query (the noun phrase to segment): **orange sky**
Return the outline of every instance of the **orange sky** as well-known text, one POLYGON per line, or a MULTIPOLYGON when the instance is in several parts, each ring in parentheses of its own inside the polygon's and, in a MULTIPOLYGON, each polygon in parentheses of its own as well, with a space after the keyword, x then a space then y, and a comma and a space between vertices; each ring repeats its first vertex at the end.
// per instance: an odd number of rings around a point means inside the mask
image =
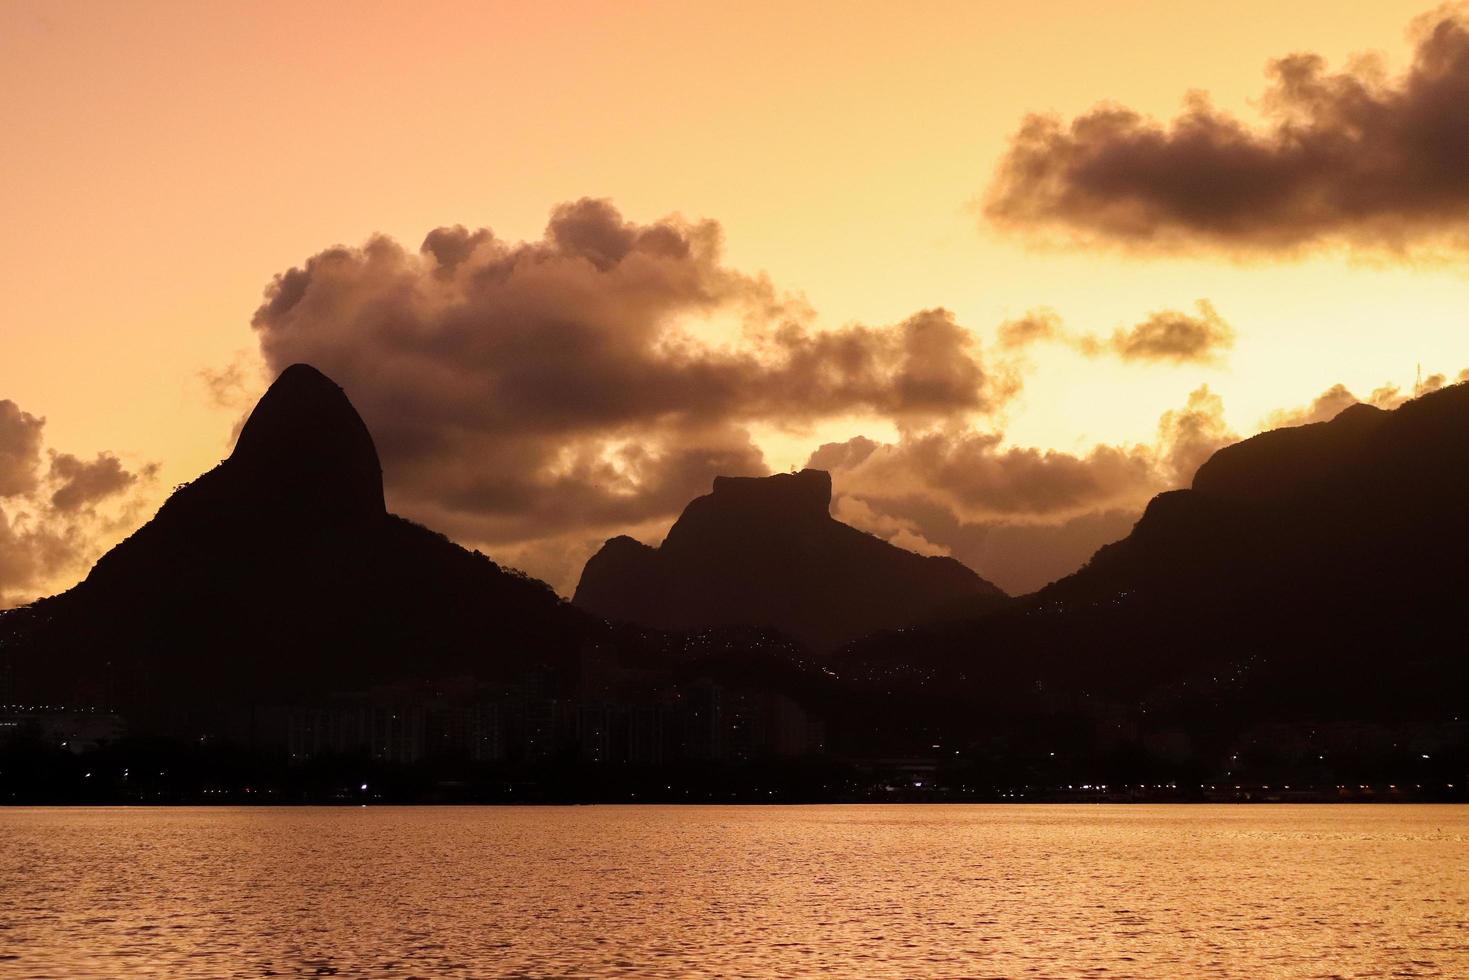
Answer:
MULTIPOLYGON (((1053 346, 1036 350, 1023 391, 1003 419, 1009 444, 1071 450, 1152 440, 1160 416, 1207 382, 1235 432, 1250 433, 1272 409, 1302 404, 1338 381, 1363 394, 1386 381, 1411 386, 1416 366, 1453 375, 1469 364, 1469 280, 1462 260, 1420 264, 1328 253, 1281 261, 1128 257, 1113 251, 1038 252, 982 222, 976 204, 1025 112, 1050 110, 1070 118, 1107 99, 1166 119, 1194 88, 1251 120, 1267 60, 1299 49, 1318 52, 1339 68, 1354 51, 1379 50, 1393 73, 1407 66, 1406 28, 1423 4, 1253 3, 292 4, 0 2, 0 396, 45 419, 47 444, 83 455, 111 449, 132 463, 161 462, 155 497, 223 456, 237 409, 213 406, 198 373, 256 348, 248 321, 271 277, 327 246, 386 232, 412 248, 438 224, 489 225, 503 240, 537 239, 554 205, 585 196, 610 198, 630 221, 649 222, 673 212, 722 224, 728 264, 805 296, 823 325, 896 323, 917 310, 942 305, 988 346, 1000 321, 1046 305, 1074 329, 1102 334, 1206 297, 1238 334, 1234 348, 1215 365, 1124 365, 1053 346)), ((891 437, 887 421, 830 420, 808 433, 755 431, 773 469, 801 462, 817 443, 859 434, 891 437)))

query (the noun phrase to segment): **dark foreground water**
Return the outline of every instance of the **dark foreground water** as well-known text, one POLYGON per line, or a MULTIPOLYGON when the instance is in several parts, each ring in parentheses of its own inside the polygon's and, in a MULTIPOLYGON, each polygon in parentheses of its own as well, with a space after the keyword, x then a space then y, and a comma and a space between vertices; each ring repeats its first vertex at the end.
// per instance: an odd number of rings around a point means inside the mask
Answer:
POLYGON ((0 820, 0 976, 100 977, 421 976, 844 976, 1245 977, 1469 976, 1469 807, 820 806, 784 808, 196 809, 7 810, 0 820))

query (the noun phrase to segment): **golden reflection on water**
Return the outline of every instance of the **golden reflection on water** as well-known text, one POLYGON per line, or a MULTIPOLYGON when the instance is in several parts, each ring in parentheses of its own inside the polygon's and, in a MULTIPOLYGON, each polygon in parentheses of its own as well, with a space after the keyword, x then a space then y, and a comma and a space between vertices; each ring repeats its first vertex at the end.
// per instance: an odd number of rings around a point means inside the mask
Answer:
POLYGON ((702 807, 7 810, 0 819, 0 976, 104 977, 419 976, 837 976, 1248 977, 1469 976, 1469 807, 818 806, 814 807, 702 807))

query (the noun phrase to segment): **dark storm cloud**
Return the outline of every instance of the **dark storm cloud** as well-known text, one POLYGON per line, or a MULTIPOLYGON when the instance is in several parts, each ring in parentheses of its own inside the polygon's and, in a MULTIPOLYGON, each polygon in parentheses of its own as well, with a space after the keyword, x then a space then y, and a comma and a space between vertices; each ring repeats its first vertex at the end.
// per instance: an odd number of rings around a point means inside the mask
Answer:
POLYGON ((1110 355, 1129 362, 1203 363, 1217 360, 1220 354, 1233 345, 1234 332, 1207 300, 1198 300, 1195 314, 1172 310, 1157 310, 1141 322, 1127 329, 1116 329, 1109 338, 1067 331, 1057 314, 1048 310, 1036 310, 1001 325, 998 331, 999 347, 1004 350, 1017 350, 1042 342, 1063 343, 1090 357, 1110 355))
POLYGON ((112 453, 101 453, 89 461, 71 454, 50 452, 48 465, 43 465, 44 419, 25 413, 12 401, 0 400, 0 610, 27 600, 82 573, 118 532, 131 526, 143 501, 136 492, 156 477, 157 465, 149 464, 132 472, 112 453))
POLYGON ((884 416, 906 427, 993 409, 1013 392, 1014 382, 987 373, 967 331, 944 309, 924 310, 892 326, 814 330, 801 303, 779 296, 767 281, 724 264, 719 225, 671 218, 649 224, 629 223, 606 201, 585 199, 556 208, 540 241, 514 243, 457 225, 432 230, 416 253, 380 236, 360 248, 331 248, 276 277, 253 320, 263 355, 272 371, 305 360, 340 382, 368 422, 382 454, 394 506, 465 540, 508 544, 596 527, 610 530, 675 512, 720 474, 766 472, 745 427, 755 423, 799 424, 844 413, 884 416))
POLYGON ((1459 7, 1445 8, 1416 22, 1413 65, 1400 78, 1388 79, 1370 62, 1333 74, 1318 54, 1292 54, 1269 65, 1270 84, 1261 103, 1267 124, 1258 130, 1211 106, 1203 95, 1191 95, 1182 114, 1164 126, 1125 107, 1102 106, 1067 123, 1050 116, 1030 115, 1017 133, 988 191, 985 214, 997 224, 1034 232, 1061 231, 1077 239, 1164 250, 1210 247, 1236 252, 1286 252, 1317 243, 1399 251, 1419 246, 1469 247, 1469 16, 1459 7))

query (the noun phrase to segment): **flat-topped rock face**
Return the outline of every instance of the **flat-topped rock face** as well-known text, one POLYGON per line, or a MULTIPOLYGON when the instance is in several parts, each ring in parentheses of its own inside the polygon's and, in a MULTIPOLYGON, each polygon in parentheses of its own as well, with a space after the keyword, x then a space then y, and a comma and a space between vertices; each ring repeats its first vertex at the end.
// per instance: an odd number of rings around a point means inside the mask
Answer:
POLYGON ((817 649, 829 649, 866 634, 927 622, 955 608, 989 608, 1006 600, 1001 591, 952 558, 918 556, 833 519, 830 514, 831 475, 818 469, 765 477, 716 477, 711 493, 691 501, 658 549, 622 536, 610 540, 586 565, 573 602, 603 617, 667 629, 743 626, 778 629, 817 649))
POLYGON ((782 516, 816 518, 829 516, 832 492, 830 473, 819 470, 805 469, 796 473, 780 474, 764 477, 738 477, 716 476, 713 483, 712 496, 727 508, 741 507, 782 516))
POLYGON ((712 492, 690 502, 659 548, 663 554, 689 553, 695 554, 728 537, 786 535, 796 528, 814 529, 837 522, 829 515, 832 495, 830 475, 823 471, 808 469, 795 473, 758 477, 715 477, 712 492))

